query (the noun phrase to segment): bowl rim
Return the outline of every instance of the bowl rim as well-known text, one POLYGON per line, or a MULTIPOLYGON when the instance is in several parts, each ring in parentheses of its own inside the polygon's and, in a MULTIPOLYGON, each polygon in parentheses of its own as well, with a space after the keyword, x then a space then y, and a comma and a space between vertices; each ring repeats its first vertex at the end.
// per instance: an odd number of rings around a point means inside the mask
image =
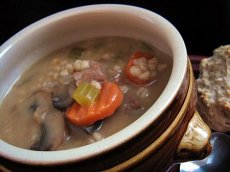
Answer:
POLYGON ((108 151, 136 136, 148 127, 171 103, 179 90, 186 73, 187 65, 187 54, 184 42, 180 34, 174 26, 167 20, 155 12, 139 7, 129 5, 113 4, 100 4, 96 5, 89 5, 73 8, 59 12, 44 18, 28 26, 14 35, 0 47, 0 60, 5 52, 9 51, 14 42, 19 41, 28 34, 40 27, 44 26, 53 20, 59 20, 74 15, 95 11, 109 10, 112 12, 122 11, 135 15, 139 14, 151 18, 153 17, 160 21, 163 26, 168 27, 169 36, 171 41, 176 40, 178 44, 174 44, 172 48, 174 50, 173 55, 178 58, 173 60, 173 65, 172 72, 167 85, 158 99, 147 112, 134 122, 125 128, 109 137, 95 143, 80 147, 65 150, 51 151, 47 152, 43 151, 36 151, 28 150, 16 147, 9 144, 0 139, 0 155, 8 159, 26 164, 53 165, 63 163, 78 162, 108 151), (151 111, 155 111, 156 115, 152 115, 151 111))

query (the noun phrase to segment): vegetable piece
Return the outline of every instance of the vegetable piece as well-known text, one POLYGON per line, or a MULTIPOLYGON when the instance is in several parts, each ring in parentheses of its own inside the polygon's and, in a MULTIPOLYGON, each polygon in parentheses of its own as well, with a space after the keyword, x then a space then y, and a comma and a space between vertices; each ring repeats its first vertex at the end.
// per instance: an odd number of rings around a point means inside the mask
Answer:
POLYGON ((102 126, 104 122, 103 120, 99 120, 97 121, 91 125, 82 127, 83 130, 88 134, 92 134, 97 131, 100 130, 100 129, 102 126))
POLYGON ((152 49, 151 45, 148 44, 144 42, 142 42, 141 45, 141 50, 142 48, 145 52, 145 49, 147 51, 151 51, 152 49))
POLYGON ((79 84, 79 85, 74 92, 72 96, 80 105, 90 105, 97 97, 100 91, 101 90, 95 87, 95 86, 91 84, 86 82, 83 82, 79 84))
POLYGON ((68 84, 58 84, 53 87, 52 97, 53 105, 56 109, 62 110, 69 106, 73 102, 73 98, 71 96, 70 91, 72 88, 70 87, 74 87, 74 85, 68 84))
POLYGON ((109 82, 105 82, 104 84, 103 82, 102 88, 96 101, 88 106, 81 106, 80 104, 76 103, 72 104, 67 110, 66 114, 68 119, 74 124, 81 126, 90 125, 97 121, 105 118, 113 114, 115 111, 121 104, 123 100, 123 94, 117 84, 109 82))
POLYGON ((146 52, 138 51, 134 53, 133 53, 127 64, 125 68, 125 74, 128 80, 137 84, 146 84, 150 83, 152 78, 151 75, 153 76, 152 69, 149 69, 148 63, 152 60, 153 61, 155 61, 155 57, 151 54, 146 52), (143 64, 140 64, 141 63, 143 64))
POLYGON ((85 49, 79 48, 73 48, 70 50, 69 57, 75 59, 79 59, 79 58, 84 50, 85 49))
POLYGON ((33 117, 36 122, 35 129, 36 131, 37 125, 40 131, 36 132, 34 142, 29 149, 42 151, 47 150, 56 150, 61 143, 66 132, 65 129, 65 122, 63 117, 62 112, 53 107, 52 96, 50 93, 43 91, 39 90, 41 91, 37 91, 31 95, 28 99, 28 101, 33 104, 29 104, 30 111, 31 110, 33 110, 33 117))

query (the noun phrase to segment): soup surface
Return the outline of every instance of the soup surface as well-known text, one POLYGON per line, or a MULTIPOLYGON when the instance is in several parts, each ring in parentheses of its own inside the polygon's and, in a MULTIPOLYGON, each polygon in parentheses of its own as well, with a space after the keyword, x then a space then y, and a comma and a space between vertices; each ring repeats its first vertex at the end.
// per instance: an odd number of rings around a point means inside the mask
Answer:
POLYGON ((57 150, 66 149, 83 146, 103 139, 119 131, 139 118, 158 98, 167 84, 172 68, 172 59, 165 54, 153 47, 139 40, 129 38, 113 37, 105 37, 82 41, 59 50, 45 57, 30 67, 15 83, 8 92, 1 104, 0 109, 0 138, 5 141, 11 144, 22 148, 36 150, 57 150))

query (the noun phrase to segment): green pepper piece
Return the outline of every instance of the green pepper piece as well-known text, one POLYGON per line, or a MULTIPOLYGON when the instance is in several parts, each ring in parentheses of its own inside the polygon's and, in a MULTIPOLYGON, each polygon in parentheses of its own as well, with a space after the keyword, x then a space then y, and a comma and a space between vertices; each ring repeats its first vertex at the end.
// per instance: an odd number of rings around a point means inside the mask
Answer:
POLYGON ((69 54, 69 57, 75 59, 79 59, 81 55, 84 50, 85 49, 79 48, 75 48, 71 49, 71 50, 69 54))
POLYGON ((151 51, 152 49, 151 45, 144 42, 141 43, 141 48, 146 51, 151 51))
POLYGON ((75 100, 81 105, 90 105, 97 97, 99 95, 100 89, 97 88, 89 83, 85 82, 80 83, 79 85, 74 92, 72 96, 74 100, 75 100))

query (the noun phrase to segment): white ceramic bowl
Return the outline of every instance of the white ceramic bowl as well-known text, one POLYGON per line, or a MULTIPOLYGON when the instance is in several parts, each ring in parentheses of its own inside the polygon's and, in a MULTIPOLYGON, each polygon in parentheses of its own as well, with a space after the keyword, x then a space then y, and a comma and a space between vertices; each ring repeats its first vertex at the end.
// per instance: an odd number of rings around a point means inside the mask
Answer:
POLYGON ((119 132, 107 138, 92 144, 77 148, 66 150, 48 152, 27 150, 10 145, 2 140, 0 140, 0 155, 8 159, 19 162, 29 164, 39 164, 48 165, 75 162, 79 162, 98 155, 113 149, 118 146, 128 141, 139 134, 153 123, 172 101, 176 95, 186 74, 187 66, 187 54, 185 45, 181 36, 172 24, 156 13, 141 8, 125 5, 91 5, 67 10, 47 17, 27 27, 15 35, 3 44, 0 48, 0 102, 2 101, 9 88, 22 73, 32 64, 51 52, 57 49, 76 42, 90 38, 106 36, 117 36, 137 38, 145 41, 160 49, 170 55, 173 59, 173 67, 171 76, 165 89, 161 95, 148 111, 137 120, 127 127, 119 132))

